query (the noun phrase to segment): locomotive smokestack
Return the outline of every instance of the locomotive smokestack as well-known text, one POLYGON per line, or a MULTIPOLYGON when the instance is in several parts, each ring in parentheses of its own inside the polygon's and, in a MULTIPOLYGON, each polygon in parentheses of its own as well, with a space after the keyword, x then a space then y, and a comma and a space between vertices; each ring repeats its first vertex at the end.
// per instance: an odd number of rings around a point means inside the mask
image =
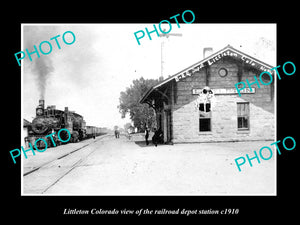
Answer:
POLYGON ((39 106, 41 106, 44 110, 44 101, 45 100, 41 99, 39 101, 39 106))

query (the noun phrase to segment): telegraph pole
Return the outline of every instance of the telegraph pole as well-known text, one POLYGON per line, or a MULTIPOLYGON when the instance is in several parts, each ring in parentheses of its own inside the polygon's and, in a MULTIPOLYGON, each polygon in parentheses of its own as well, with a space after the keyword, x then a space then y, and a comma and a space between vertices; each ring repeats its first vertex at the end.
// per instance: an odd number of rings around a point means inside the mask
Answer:
MULTIPOLYGON (((161 75, 164 79, 164 67, 166 54, 165 49, 165 38, 169 38, 169 36, 180 36, 181 38, 182 34, 180 33, 160 33, 159 36, 163 38, 161 42, 161 75)), ((164 32, 167 29, 163 29, 164 32)))

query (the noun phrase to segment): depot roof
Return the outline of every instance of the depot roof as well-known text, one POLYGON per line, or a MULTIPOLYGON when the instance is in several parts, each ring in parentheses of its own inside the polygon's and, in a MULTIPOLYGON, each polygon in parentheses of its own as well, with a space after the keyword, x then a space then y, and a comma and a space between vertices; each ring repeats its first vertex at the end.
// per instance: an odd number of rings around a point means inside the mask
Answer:
POLYGON ((175 79, 176 82, 188 76, 192 76, 195 72, 206 66, 212 65, 214 63, 218 61, 225 56, 227 56, 241 60, 246 64, 255 68, 262 71, 270 71, 270 69, 274 67, 270 65, 259 60, 240 51, 236 49, 229 45, 226 46, 226 47, 214 53, 198 62, 171 76, 152 87, 148 90, 139 102, 144 103, 145 101, 152 92, 167 83, 175 79))

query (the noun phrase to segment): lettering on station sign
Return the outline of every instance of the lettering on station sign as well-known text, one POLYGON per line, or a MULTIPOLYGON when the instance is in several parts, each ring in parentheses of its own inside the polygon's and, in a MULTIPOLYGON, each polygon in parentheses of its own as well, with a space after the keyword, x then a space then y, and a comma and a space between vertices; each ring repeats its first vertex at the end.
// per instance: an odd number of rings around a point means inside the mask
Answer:
MULTIPOLYGON (((238 93, 236 89, 234 88, 224 88, 222 89, 211 89, 215 95, 221 95, 232 94, 236 94, 238 93)), ((240 90, 240 93, 247 94, 254 94, 255 92, 255 87, 254 89, 253 87, 251 92, 250 88, 246 88, 242 90, 240 90)), ((192 89, 192 94, 195 95, 199 95, 201 93, 202 89, 192 89)))

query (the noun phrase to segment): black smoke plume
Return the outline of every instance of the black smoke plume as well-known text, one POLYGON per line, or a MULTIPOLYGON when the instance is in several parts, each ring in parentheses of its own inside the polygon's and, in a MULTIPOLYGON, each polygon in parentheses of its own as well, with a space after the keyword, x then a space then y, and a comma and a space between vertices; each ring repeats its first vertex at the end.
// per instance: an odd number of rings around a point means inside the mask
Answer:
POLYGON ((26 54, 25 63, 25 70, 30 69, 31 73, 35 78, 37 90, 38 90, 40 99, 45 99, 46 90, 47 86, 47 81, 49 77, 54 70, 54 69, 51 57, 51 53, 48 55, 44 55, 40 52, 39 48, 39 44, 43 41, 49 41, 51 37, 58 35, 56 29, 54 26, 34 26, 26 25, 23 27, 24 35, 24 45, 23 50, 25 53, 27 48, 29 52, 34 54, 31 55, 32 61, 30 61, 28 56, 26 52, 26 54), (32 52, 36 51, 34 50, 34 44, 38 50, 40 57, 38 58, 37 54, 32 52))

